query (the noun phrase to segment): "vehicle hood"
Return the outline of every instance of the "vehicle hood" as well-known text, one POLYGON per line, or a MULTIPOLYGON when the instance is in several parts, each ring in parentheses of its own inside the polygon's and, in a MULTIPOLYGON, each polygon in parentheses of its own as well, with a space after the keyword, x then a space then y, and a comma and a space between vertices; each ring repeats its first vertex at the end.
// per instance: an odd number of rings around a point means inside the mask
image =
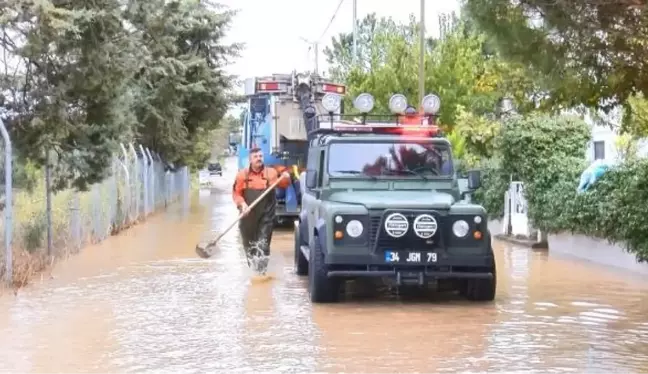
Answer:
POLYGON ((449 209, 455 201, 453 196, 447 193, 426 191, 410 191, 397 190, 393 191, 367 191, 337 192, 331 195, 328 200, 341 203, 356 204, 362 204, 368 209, 381 209, 394 208, 415 209, 419 208, 430 209, 449 209))

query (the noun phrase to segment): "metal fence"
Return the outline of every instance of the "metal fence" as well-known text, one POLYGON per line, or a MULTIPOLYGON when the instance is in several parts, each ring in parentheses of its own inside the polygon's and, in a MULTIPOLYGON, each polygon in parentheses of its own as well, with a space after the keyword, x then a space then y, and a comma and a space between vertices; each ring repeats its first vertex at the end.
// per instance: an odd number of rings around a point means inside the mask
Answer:
MULTIPOLYGON (((0 223, 0 235, 4 236, 4 250, 0 258, 0 274, 4 280, 11 282, 21 282, 39 265, 38 261, 49 261, 55 256, 62 256, 77 252, 86 245, 99 242, 120 231, 142 220, 155 211, 181 199, 188 205, 188 195, 190 188, 189 168, 183 167, 174 170, 155 154, 142 146, 123 145, 120 154, 114 157, 110 176, 100 183, 95 184, 87 191, 64 190, 53 194, 48 192, 48 171, 44 174, 36 188, 30 192, 13 189, 11 163, 5 163, 5 190, 0 192, 4 196, 3 213, 0 223)), ((11 147, 4 146, 5 156, 11 157, 11 147)), ((0 121, 0 131, 4 127, 0 121)))

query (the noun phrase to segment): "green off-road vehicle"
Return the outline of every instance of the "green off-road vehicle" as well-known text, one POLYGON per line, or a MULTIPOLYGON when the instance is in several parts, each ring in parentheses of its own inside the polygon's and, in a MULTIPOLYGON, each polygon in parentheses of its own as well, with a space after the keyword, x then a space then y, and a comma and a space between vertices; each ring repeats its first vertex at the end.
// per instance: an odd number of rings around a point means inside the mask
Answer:
MULTIPOLYGON (((390 101, 390 109, 396 114, 387 121, 371 121, 377 117, 366 114, 373 108, 373 96, 362 93, 353 104, 362 113, 352 120, 346 115, 331 116, 329 129, 323 120, 319 129, 313 131, 309 149, 307 171, 302 176, 303 196, 301 214, 295 224, 294 252, 296 273, 307 277, 311 302, 334 302, 338 300, 344 281, 364 277, 389 278, 398 285, 426 285, 431 282, 447 284, 471 301, 492 301, 496 291, 496 268, 485 208, 467 201, 466 196, 480 186, 480 171, 468 172, 466 187, 462 192, 454 166, 450 143, 443 136, 433 122, 440 105, 438 97, 429 94, 422 103, 426 115, 419 116, 402 95, 394 95, 390 101), (415 127, 410 124, 420 121, 415 127)), ((322 102, 331 113, 339 104, 339 98, 330 97, 322 102)))

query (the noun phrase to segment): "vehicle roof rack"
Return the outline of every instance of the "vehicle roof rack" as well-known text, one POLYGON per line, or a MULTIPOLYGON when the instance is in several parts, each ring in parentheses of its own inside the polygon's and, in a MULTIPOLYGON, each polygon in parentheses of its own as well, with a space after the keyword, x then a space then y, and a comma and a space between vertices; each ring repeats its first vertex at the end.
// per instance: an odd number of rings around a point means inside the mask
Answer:
POLYGON ((403 116, 391 114, 389 115, 377 115, 373 114, 369 115, 348 114, 346 115, 320 115, 318 119, 326 118, 330 125, 330 127, 316 129, 308 132, 308 139, 311 141, 317 138, 317 144, 322 145, 329 135, 341 136, 374 134, 375 135, 392 135, 436 137, 445 137, 440 128, 436 125, 432 116, 403 116), (401 117, 406 117, 406 121, 400 121, 401 117))

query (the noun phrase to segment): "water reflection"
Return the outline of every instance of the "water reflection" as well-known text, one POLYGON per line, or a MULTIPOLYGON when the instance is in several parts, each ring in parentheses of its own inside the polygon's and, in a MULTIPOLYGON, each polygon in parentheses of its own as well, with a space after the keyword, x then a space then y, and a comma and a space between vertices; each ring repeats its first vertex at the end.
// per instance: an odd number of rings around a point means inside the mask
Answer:
POLYGON ((397 372, 514 371, 560 372, 575 371, 643 372, 648 368, 648 283, 570 260, 550 259, 545 254, 497 243, 495 248, 498 266, 498 294, 494 304, 474 304, 447 293, 400 297, 386 290, 373 292, 362 283, 349 285, 347 299, 339 305, 310 305, 305 280, 292 274, 292 232, 284 230, 275 232, 270 272, 275 278, 268 282, 253 282, 240 251, 239 235, 234 231, 227 234, 212 260, 195 259, 194 244, 212 234, 204 226, 218 232, 228 225, 236 214, 230 203, 231 180, 226 172, 220 186, 202 196, 195 196, 186 219, 181 205, 93 248, 89 248, 56 268, 52 279, 13 295, 0 296, 0 372, 103 372, 156 371, 248 373, 268 371, 291 372, 397 372))

